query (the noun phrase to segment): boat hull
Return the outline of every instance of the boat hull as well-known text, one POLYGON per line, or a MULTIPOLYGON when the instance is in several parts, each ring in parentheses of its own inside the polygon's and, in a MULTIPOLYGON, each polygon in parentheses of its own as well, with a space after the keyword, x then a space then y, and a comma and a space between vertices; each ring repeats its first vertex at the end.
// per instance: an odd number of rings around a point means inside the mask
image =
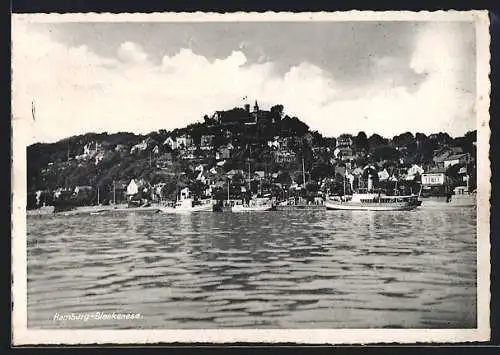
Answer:
POLYGON ((269 211, 273 210, 273 206, 256 206, 248 207, 237 205, 238 206, 233 206, 231 209, 232 212, 260 212, 269 211))
POLYGON ((385 204, 372 203, 370 204, 357 203, 343 202, 326 202, 325 205, 327 210, 352 210, 375 211, 407 211, 412 210, 418 207, 418 204, 403 203, 385 204))
POLYGON ((159 211, 163 213, 170 213, 174 214, 185 213, 208 212, 212 212, 213 208, 212 205, 199 205, 201 206, 196 206, 189 208, 181 208, 167 207, 163 207, 159 208, 159 211))

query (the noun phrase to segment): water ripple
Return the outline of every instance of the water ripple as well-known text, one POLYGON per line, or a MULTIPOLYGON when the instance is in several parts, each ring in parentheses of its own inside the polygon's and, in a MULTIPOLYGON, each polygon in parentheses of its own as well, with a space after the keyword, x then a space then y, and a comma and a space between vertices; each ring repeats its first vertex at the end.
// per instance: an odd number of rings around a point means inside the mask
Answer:
POLYGON ((226 328, 230 327, 295 328, 455 328, 476 326, 476 217, 473 210, 454 209, 430 210, 420 209, 411 213, 391 212, 330 212, 289 211, 255 214, 210 213, 189 215, 111 214, 104 216, 53 216, 28 218, 28 327, 33 328, 226 328), (135 312, 144 316, 132 323, 121 321, 53 322, 55 312, 135 312))

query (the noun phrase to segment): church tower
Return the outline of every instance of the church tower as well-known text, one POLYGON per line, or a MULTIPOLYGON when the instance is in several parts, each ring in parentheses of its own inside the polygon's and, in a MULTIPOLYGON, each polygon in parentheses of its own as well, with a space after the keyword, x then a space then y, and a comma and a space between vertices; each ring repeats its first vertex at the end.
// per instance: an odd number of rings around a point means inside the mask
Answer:
POLYGON ((253 108, 254 112, 258 112, 259 111, 259 107, 257 101, 258 100, 256 100, 253 108))

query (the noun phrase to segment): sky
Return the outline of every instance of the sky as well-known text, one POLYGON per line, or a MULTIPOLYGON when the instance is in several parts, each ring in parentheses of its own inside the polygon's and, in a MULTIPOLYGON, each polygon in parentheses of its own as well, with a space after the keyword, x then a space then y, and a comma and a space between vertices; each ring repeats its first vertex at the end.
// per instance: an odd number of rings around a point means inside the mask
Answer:
POLYGON ((230 22, 110 23, 31 23, 13 22, 12 50, 13 74, 13 118, 30 120, 27 144, 38 142, 53 142, 69 136, 91 132, 131 132, 142 134, 161 129, 172 130, 203 119, 203 115, 239 106, 258 100, 260 108, 267 109, 276 104, 282 104, 286 114, 297 117, 325 136, 335 136, 362 131, 369 135, 375 133, 388 137, 408 131, 430 134, 442 131, 456 137, 476 128, 475 106, 476 88, 476 57, 474 24, 470 22, 362 22, 356 21, 332 22, 230 22), (31 102, 35 103, 35 122, 32 118, 31 102))

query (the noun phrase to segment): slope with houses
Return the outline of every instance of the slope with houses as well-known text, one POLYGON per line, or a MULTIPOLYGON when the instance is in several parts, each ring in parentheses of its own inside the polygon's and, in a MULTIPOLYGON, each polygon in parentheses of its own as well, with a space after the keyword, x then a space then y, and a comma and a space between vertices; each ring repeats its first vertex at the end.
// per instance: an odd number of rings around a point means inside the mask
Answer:
POLYGON ((452 138, 444 133, 430 135, 406 133, 388 139, 376 134, 367 137, 365 133, 342 134, 337 137, 324 137, 296 118, 285 114, 280 104, 263 111, 256 102, 252 109, 249 105, 215 113, 211 116, 206 115, 201 122, 168 132, 163 130, 140 136, 129 133, 105 134, 90 134, 69 138, 53 144, 36 144, 28 148, 28 209, 68 201, 82 205, 134 202, 138 205, 177 200, 182 191, 188 191, 195 199, 242 200, 251 196, 270 197, 280 201, 302 201, 316 203, 327 194, 344 194, 346 187, 351 190, 363 187, 368 174, 374 176, 376 186, 391 191, 409 192, 421 183, 425 185, 424 193, 432 195, 446 194, 453 187, 463 184, 467 176, 467 186, 472 190, 475 185, 475 132, 470 132, 462 137, 452 138))

